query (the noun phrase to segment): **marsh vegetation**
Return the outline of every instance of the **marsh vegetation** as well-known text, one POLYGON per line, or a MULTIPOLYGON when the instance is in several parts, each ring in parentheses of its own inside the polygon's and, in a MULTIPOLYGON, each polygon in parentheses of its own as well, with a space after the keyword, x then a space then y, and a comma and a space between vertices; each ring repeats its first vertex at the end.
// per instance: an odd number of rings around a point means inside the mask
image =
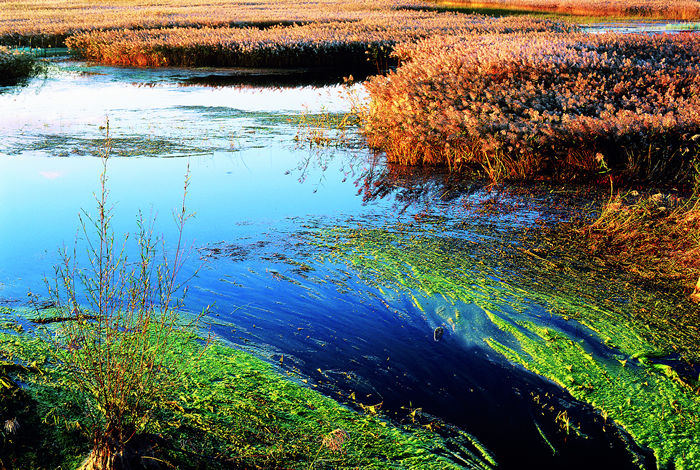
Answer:
POLYGON ((22 83, 39 73, 41 68, 36 58, 30 55, 16 52, 6 48, 0 47, 0 86, 10 86, 22 83))
MULTIPOLYGON (((23 85, 0 95, 0 192, 5 200, 1 212, 0 256, 0 468, 523 468, 589 468, 604 461, 618 468, 700 468, 698 300, 700 296, 700 187, 700 42, 698 34, 589 34, 569 20, 504 15, 495 17, 444 10, 434 3, 389 1, 239 2, 57 2, 18 0, 0 10, 0 42, 12 46, 67 47, 72 56, 46 61, 47 74, 34 82, 37 60, 8 49, 0 50, 0 85, 23 85), (175 230, 141 215, 133 231, 133 213, 108 205, 108 193, 128 209, 169 213, 176 204, 175 230), (106 140, 112 152, 109 187, 105 166, 95 163, 106 140), (97 215, 84 212, 75 246, 75 212, 89 206, 97 193, 97 215), (298 77, 312 77, 324 87, 294 86, 298 77), (182 174, 186 188, 195 219, 182 201, 182 174), (49 294, 35 296, 49 270, 49 294), (181 255, 188 243, 195 247, 189 259, 181 255), (68 239, 71 248, 49 254, 68 239), (119 242, 128 231, 134 243, 119 242)), ((697 5, 679 2, 598 2, 550 5, 511 1, 501 9, 696 19, 697 5)))
POLYGON ((456 171, 476 169, 495 181, 532 179, 542 177, 569 180, 611 173, 616 180, 690 183, 694 181, 700 129, 699 70, 700 36, 693 34, 666 35, 598 34, 546 34, 484 35, 461 38, 438 38, 399 47, 396 53, 402 64, 395 72, 369 80, 370 103, 367 111, 365 129, 370 145, 386 151, 388 160, 403 164, 444 165, 456 171))
POLYGON ((646 0, 634 1, 618 0, 591 0, 579 1, 567 0, 555 2, 550 2, 539 0, 501 0, 495 1, 445 0, 438 0, 438 5, 454 6, 477 11, 487 11, 498 12, 502 14, 515 13, 550 13, 562 15, 622 18, 655 19, 696 20, 700 17, 700 7, 693 0, 676 0, 670 1, 646 0))

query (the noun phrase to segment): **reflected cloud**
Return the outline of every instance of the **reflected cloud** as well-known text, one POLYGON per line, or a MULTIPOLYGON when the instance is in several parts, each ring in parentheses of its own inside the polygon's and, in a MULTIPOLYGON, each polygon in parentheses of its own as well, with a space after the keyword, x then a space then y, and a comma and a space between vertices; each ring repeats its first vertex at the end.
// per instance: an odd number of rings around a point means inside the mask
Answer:
POLYGON ((64 172, 56 171, 40 171, 39 173, 42 178, 49 180, 54 180, 60 178, 64 176, 64 172))

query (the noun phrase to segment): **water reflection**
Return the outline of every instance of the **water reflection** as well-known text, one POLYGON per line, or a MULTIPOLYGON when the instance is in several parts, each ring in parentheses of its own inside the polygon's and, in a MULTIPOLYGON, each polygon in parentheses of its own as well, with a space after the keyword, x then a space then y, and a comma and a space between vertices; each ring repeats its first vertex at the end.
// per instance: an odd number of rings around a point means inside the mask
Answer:
POLYGON ((263 86, 272 88, 279 87, 285 87, 298 88, 302 86, 313 86, 317 87, 343 84, 349 81, 363 81, 369 76, 376 73, 376 69, 368 68, 348 71, 344 74, 336 68, 304 68, 300 69, 202 69, 200 73, 182 78, 179 83, 186 86, 190 85, 215 87, 230 86, 258 87, 263 86))
POLYGON ((662 20, 656 21, 628 21, 608 22, 594 23, 583 25, 582 29, 587 32, 594 33, 612 32, 623 33, 650 33, 654 34, 671 33, 669 34, 688 31, 700 31, 700 23, 691 21, 679 22, 670 22, 662 20))

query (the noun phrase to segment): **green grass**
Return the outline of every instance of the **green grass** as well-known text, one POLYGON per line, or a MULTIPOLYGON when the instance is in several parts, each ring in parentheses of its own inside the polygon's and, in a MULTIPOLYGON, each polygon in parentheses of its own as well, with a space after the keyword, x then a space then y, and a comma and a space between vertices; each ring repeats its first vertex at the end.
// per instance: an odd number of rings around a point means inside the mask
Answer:
POLYGON ((0 47, 0 86, 17 85, 36 75, 41 69, 40 64, 36 58, 32 55, 27 53, 19 53, 6 48, 0 47))

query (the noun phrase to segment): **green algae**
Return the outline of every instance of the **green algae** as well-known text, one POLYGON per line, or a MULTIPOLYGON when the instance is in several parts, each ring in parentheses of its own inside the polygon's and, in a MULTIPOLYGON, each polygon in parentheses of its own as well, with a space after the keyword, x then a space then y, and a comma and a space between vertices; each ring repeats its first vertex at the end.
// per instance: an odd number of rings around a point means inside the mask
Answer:
POLYGON ((470 451, 472 463, 465 460, 455 462, 447 448, 429 432, 422 430, 402 430, 372 415, 358 413, 339 405, 333 400, 276 373, 272 366, 243 352, 218 344, 210 346, 197 362, 194 357, 202 352, 190 342, 183 350, 176 352, 193 358, 191 371, 182 387, 186 397, 180 403, 184 410, 177 414, 180 428, 188 429, 187 435, 206 432, 212 450, 222 455, 235 455, 237 462, 246 465, 276 466, 283 462, 294 462, 313 468, 359 467, 364 468, 459 468, 463 465, 472 468, 487 468, 476 453, 470 451), (328 445, 328 439, 333 433, 342 434, 345 440, 340 453, 328 445))
POLYGON ((594 357, 583 345, 558 331, 528 322, 518 322, 519 328, 489 312, 489 317, 501 329, 511 334, 518 341, 518 348, 511 348, 490 338, 486 339, 487 344, 510 360, 557 383, 568 391, 576 398, 591 404, 605 416, 624 427, 638 444, 653 449, 659 468, 695 469, 700 468, 700 451, 697 445, 700 440, 700 396, 669 369, 651 366, 645 361, 604 361, 594 357))
MULTIPOLYGON (((486 469, 493 465, 491 458, 474 438, 463 433, 457 438, 443 438, 428 429, 395 425, 375 413, 364 414, 350 409, 303 384, 306 380, 300 377, 285 377, 270 364, 220 342, 207 343, 194 333, 177 329, 167 362, 179 380, 176 396, 158 405, 153 419, 143 431, 162 440, 160 457, 177 468, 331 468, 346 467, 369 468, 463 468, 486 469)), ((16 468, 75 468, 90 449, 86 429, 86 407, 90 406, 88 400, 72 387, 68 372, 57 359, 51 342, 43 339, 50 328, 42 327, 20 334, 10 330, 0 331, 0 360, 20 366, 12 374, 12 380, 23 385, 25 407, 32 412, 21 416, 20 436, 24 436, 24 445, 13 447, 11 454, 16 468)), ((0 396, 0 409, 13 398, 3 392, 0 396)), ((10 446, 4 439, 1 444, 10 446)))
POLYGON ((575 320, 605 339, 606 345, 629 355, 649 355, 656 356, 676 353, 691 361, 700 362, 700 309, 676 293, 649 289, 636 283, 633 275, 609 269, 585 258, 586 254, 566 252, 567 247, 575 246, 572 240, 547 240, 528 234, 506 232, 501 233, 489 228, 460 225, 460 229, 469 231, 470 239, 462 238, 450 226, 427 227, 404 224, 378 229, 331 228, 309 236, 309 242, 325 250, 325 260, 349 264, 371 285, 428 298, 439 296, 453 306, 458 302, 477 305, 490 310, 503 310, 504 306, 513 311, 522 312, 536 305, 561 318, 575 320))
POLYGON ((349 266, 386 297, 393 291, 405 295, 422 311, 437 303, 434 313, 457 334, 465 336, 483 335, 476 340, 501 354, 507 359, 551 380, 567 390, 577 399, 593 405, 601 414, 626 429, 636 442, 653 450, 659 467, 700 468, 697 444, 700 440, 700 397, 695 377, 683 377, 673 368, 654 359, 675 353, 684 360, 697 363, 700 340, 697 323, 698 310, 681 297, 635 285, 631 277, 581 259, 560 247, 542 252, 542 239, 524 237, 520 234, 475 230, 468 241, 443 225, 442 229, 428 226, 399 225, 386 228, 332 228, 315 233, 309 241, 326 250, 325 261, 349 266))

